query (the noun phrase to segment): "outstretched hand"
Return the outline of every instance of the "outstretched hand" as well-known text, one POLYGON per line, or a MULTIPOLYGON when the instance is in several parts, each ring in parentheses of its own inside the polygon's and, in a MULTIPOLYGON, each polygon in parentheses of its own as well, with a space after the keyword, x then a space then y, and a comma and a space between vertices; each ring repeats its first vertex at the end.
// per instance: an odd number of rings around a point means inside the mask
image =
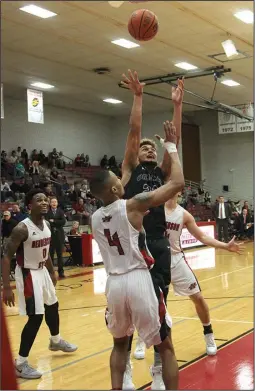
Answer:
POLYGON ((177 142, 176 129, 173 123, 174 122, 166 121, 164 123, 165 138, 164 141, 159 135, 155 135, 155 137, 161 142, 162 139, 164 142, 170 142, 175 144, 176 146, 177 142))
POLYGON ((181 105, 182 101, 183 101, 184 91, 184 77, 180 79, 178 79, 178 83, 176 87, 172 87, 172 101, 177 105, 181 105))
POLYGON ((143 91, 143 87, 145 86, 145 83, 141 83, 139 80, 138 75, 136 71, 132 72, 129 68, 128 72, 129 76, 128 78, 125 74, 122 75, 123 79, 121 82, 122 85, 128 88, 137 96, 142 95, 143 91))
POLYGON ((243 242, 239 243, 235 242, 235 238, 237 237, 234 236, 231 241, 227 244, 227 247, 228 251, 233 252, 235 252, 239 254, 240 255, 242 254, 245 248, 244 249, 243 242))

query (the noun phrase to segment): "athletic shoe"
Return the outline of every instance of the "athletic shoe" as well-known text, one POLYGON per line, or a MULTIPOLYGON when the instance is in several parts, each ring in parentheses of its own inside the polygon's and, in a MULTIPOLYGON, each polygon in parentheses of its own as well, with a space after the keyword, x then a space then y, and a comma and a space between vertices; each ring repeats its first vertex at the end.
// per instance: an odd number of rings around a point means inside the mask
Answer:
POLYGON ((16 376, 20 378, 27 379, 38 379, 42 377, 42 373, 38 371, 29 365, 27 361, 24 362, 24 363, 17 365, 17 361, 15 361, 15 366, 16 376))
POLYGON ((126 365, 126 369, 124 373, 123 382, 122 390, 135 390, 135 387, 133 383, 132 376, 132 368, 130 360, 126 365))
POLYGON ((65 352, 73 352, 77 350, 78 348, 77 346, 66 341, 62 339, 57 343, 54 343, 50 338, 49 350, 54 351, 60 351, 58 350, 65 352))
POLYGON ((138 338, 135 351, 134 350, 134 355, 133 355, 135 359, 140 360, 145 358, 145 351, 146 347, 145 344, 139 336, 138 338))
POLYGON ((217 352, 217 346, 215 342, 213 333, 208 333, 210 334, 205 334, 204 336, 206 344, 206 349, 207 355, 212 356, 210 355, 215 355, 217 352))
POLYGON ((151 390, 165 390, 165 387, 162 376, 162 366, 156 366, 158 367, 152 366, 150 369, 151 375, 153 379, 151 386, 151 390))

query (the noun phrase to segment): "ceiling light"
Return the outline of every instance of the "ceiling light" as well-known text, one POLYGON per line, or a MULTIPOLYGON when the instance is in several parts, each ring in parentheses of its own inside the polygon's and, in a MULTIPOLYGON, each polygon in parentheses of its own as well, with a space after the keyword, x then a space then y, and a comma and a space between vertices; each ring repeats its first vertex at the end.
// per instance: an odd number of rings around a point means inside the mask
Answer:
POLYGON ((197 67, 193 65, 186 62, 183 62, 175 64, 175 66, 185 70, 192 70, 197 69, 197 67))
POLYGON ((116 104, 124 103, 122 101, 115 99, 111 98, 107 98, 107 99, 102 100, 107 103, 116 104))
POLYGON ((222 44, 224 50, 227 57, 231 57, 239 54, 236 49, 234 42, 231 40, 227 40, 221 43, 221 46, 222 44))
POLYGON ((52 17, 57 15, 57 14, 50 11, 46 9, 39 7, 35 5, 31 4, 32 5, 28 5, 21 8, 19 9, 21 10, 28 13, 33 15, 36 16, 40 17, 44 19, 52 17))
POLYGON ((34 82, 36 83, 32 83, 31 86, 44 89, 50 89, 55 87, 52 85, 40 82, 34 82))
POLYGON ((124 39, 118 39, 110 42, 117 45, 118 45, 125 48, 129 49, 137 47, 141 46, 140 45, 131 41, 124 39))
POLYGON ((235 81, 230 79, 227 79, 220 82, 223 84, 229 86, 238 86, 241 84, 235 81))
POLYGON ((240 11, 234 14, 235 17, 247 24, 252 24, 254 20, 254 15, 252 11, 248 10, 242 10, 244 11, 240 11))

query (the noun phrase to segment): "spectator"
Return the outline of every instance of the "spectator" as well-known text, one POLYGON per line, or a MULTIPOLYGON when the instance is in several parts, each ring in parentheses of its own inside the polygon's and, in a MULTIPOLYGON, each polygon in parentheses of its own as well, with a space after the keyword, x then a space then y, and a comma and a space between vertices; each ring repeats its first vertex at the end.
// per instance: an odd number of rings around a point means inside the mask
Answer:
POLYGON ((38 160, 41 165, 45 164, 46 161, 46 157, 44 153, 43 154, 43 150, 40 150, 38 156, 38 160))
POLYGON ((11 216, 11 212, 9 211, 4 211, 3 215, 2 228, 2 240, 5 241, 10 235, 15 226, 18 224, 16 220, 14 220, 11 216))
POLYGON ((54 259, 55 250, 57 254, 58 266, 58 273, 60 278, 65 278, 63 264, 63 250, 65 237, 63 228, 66 222, 65 216, 63 210, 58 207, 58 201, 54 196, 50 200, 50 207, 48 212, 46 216, 46 220, 48 220, 50 224, 51 228, 51 234, 50 255, 53 261, 54 259))
POLYGON ((28 154, 26 150, 27 149, 23 149, 22 153, 21 151, 21 156, 23 164, 26 166, 27 166, 28 162, 28 154))
POLYGON ((244 208, 243 208, 242 212, 237 218, 236 223, 236 227, 240 234, 240 237, 241 239, 250 238, 254 235, 254 228, 252 222, 251 217, 248 213, 248 210, 244 208))
POLYGON ((84 180, 81 186, 80 193, 81 191, 81 195, 80 195, 83 200, 87 199, 88 187, 87 183, 86 182, 88 181, 84 180))
POLYGON ((54 181, 56 181, 58 178, 59 173, 56 167, 54 166, 51 171, 50 175, 50 179, 54 181))
POLYGON ((39 159, 39 155, 37 149, 34 149, 32 152, 31 157, 32 163, 34 161, 38 161, 39 159))
POLYGON ((34 185, 39 185, 40 179, 39 161, 33 161, 32 165, 29 169, 29 173, 32 179, 34 185))
POLYGON ((219 202, 216 203, 213 209, 213 213, 216 220, 216 225, 218 236, 218 240, 222 242, 222 229, 223 231, 223 235, 225 244, 226 242, 227 244, 229 240, 228 235, 228 230, 229 220, 231 217, 231 209, 228 203, 226 203, 223 196, 219 196, 219 202))
POLYGON ((17 149, 16 153, 18 158, 20 159, 21 157, 21 152, 22 154, 21 149, 20 145, 17 149))
POLYGON ((100 164, 101 168, 103 169, 107 169, 109 164, 108 165, 108 160, 107 155, 104 155, 104 156, 101 161, 100 164))
POLYGON ((70 201, 73 203, 78 203, 78 199, 81 198, 81 189, 80 191, 81 186, 79 181, 77 182, 75 182, 74 186, 69 190, 71 190, 70 195, 70 201))
POLYGON ((49 163, 50 167, 56 166, 56 160, 58 159, 59 155, 56 150, 56 148, 53 148, 53 151, 49 153, 49 163))
POLYGON ((81 167, 81 158, 80 154, 77 154, 77 155, 74 161, 74 166, 77 167, 81 167))
POLYGON ((10 157, 8 159, 8 163, 15 165, 14 164, 16 163, 17 159, 17 154, 15 150, 13 150, 10 157))
POLYGON ((242 210, 246 209, 247 210, 247 214, 251 217, 251 207, 250 209, 248 201, 244 201, 244 206, 243 204, 242 210))
POLYGON ((90 167, 91 166, 89 158, 89 155, 86 155, 85 158, 85 167, 90 167))
POLYGON ((19 223, 20 222, 26 218, 26 215, 21 212, 20 209, 19 205, 16 204, 12 206, 12 213, 11 215, 13 219, 19 223))
POLYGON ((65 169, 65 163, 63 153, 61 150, 59 153, 59 155, 56 161, 56 165, 58 169, 65 169))
POLYGON ((85 156, 83 152, 80 157, 80 161, 81 167, 84 167, 85 165, 85 156))
POLYGON ((1 180, 1 201, 4 202, 5 202, 6 199, 12 196, 12 194, 13 194, 9 185, 8 182, 7 182, 5 177, 2 177, 1 180))
POLYGON ((62 188, 64 192, 68 192, 70 190, 70 186, 67 180, 66 176, 62 176, 62 188))
POLYGON ((87 199, 85 203, 85 209, 89 214, 90 218, 97 209, 96 200, 95 198, 90 198, 92 199, 87 199))
POLYGON ((54 197, 55 195, 52 188, 52 184, 49 182, 50 183, 46 183, 43 185, 44 191, 47 197, 54 197))
POLYGON ((2 151, 1 154, 1 167, 2 171, 7 172, 7 168, 8 162, 7 153, 4 151, 2 151))
POLYGON ((14 178, 18 178, 19 179, 24 178, 25 171, 25 167, 24 166, 20 160, 19 158, 18 158, 15 165, 14 176, 14 178))
POLYGON ((79 228, 79 223, 78 221, 74 221, 72 225, 72 227, 70 231, 70 235, 80 235, 79 228))
POLYGON ((204 202, 207 207, 211 207, 211 196, 209 192, 207 190, 204 195, 204 202))
POLYGON ((81 224, 87 224, 89 220, 88 217, 89 217, 89 213, 86 211, 83 199, 81 198, 79 198, 77 203, 73 205, 73 217, 77 217, 75 218, 80 221, 81 224))
POLYGON ((113 169, 111 168, 116 168, 117 166, 117 162, 115 156, 111 156, 109 160, 108 164, 111 170, 113 169))

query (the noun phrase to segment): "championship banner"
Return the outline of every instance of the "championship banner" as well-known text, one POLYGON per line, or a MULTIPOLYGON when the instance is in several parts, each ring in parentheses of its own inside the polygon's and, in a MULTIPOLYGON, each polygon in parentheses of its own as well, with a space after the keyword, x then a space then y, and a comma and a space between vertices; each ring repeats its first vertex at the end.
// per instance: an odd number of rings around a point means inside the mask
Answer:
POLYGON ((235 115, 221 112, 219 112, 218 115, 218 120, 219 134, 225 134, 232 133, 236 133, 237 130, 236 117, 235 115))
POLYGON ((44 120, 43 101, 43 92, 30 89, 27 89, 27 97, 28 117, 28 122, 30 122, 44 124, 44 120))
POLYGON ((3 85, 1 82, 1 119, 4 119, 4 108, 3 93, 3 85))
MULTIPOLYGON (((248 121, 248 120, 237 117, 237 132, 250 132, 254 131, 254 121, 248 121)), ((250 103, 250 104, 235 106, 237 108, 242 111, 245 114, 252 117, 254 116, 254 105, 250 103)))

